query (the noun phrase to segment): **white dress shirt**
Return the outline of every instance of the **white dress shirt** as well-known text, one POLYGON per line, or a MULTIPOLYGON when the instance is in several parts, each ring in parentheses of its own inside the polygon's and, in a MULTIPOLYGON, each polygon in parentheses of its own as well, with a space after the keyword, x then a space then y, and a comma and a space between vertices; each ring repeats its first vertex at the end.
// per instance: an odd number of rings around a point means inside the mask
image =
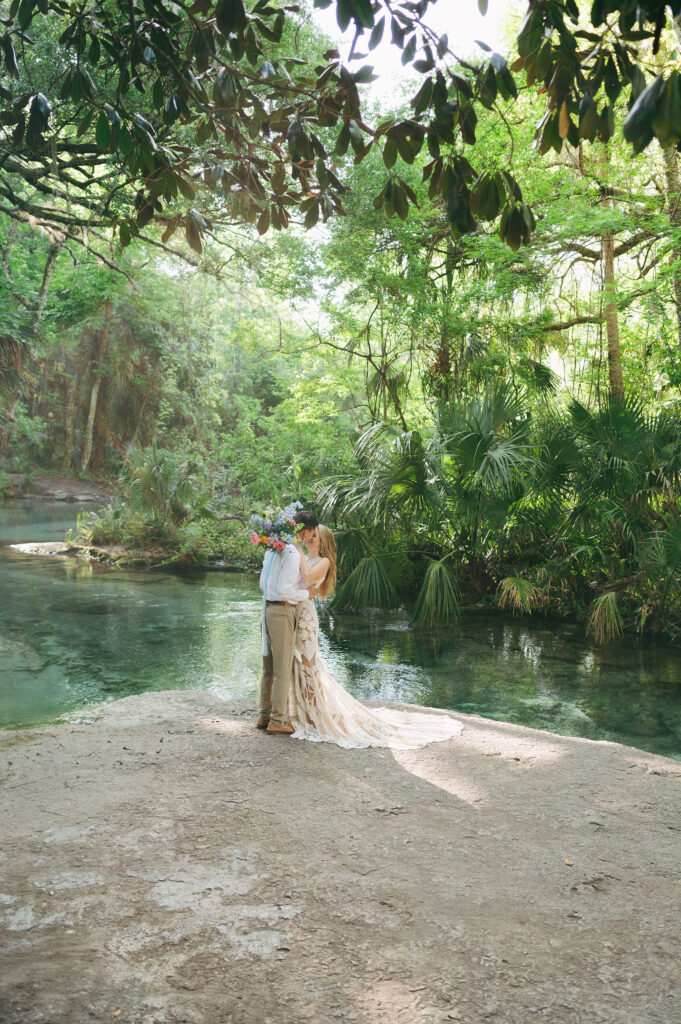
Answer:
POLYGON ((264 585, 268 563, 271 562, 265 597, 267 601, 284 601, 288 603, 295 604, 308 598, 308 590, 299 588, 300 560, 300 551, 293 545, 288 545, 280 553, 270 549, 266 551, 260 578, 260 587, 264 592, 264 585))

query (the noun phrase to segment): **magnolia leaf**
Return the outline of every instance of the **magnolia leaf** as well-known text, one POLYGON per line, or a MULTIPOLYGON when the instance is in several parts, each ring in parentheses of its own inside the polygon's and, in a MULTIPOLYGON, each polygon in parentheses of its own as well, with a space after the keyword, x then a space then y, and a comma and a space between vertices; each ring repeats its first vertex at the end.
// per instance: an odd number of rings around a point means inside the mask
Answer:
POLYGON ((100 149, 108 149, 111 143, 111 129, 109 119, 103 110, 98 117, 95 133, 95 138, 97 145, 100 149))
POLYGON ((191 182, 181 174, 176 174, 175 179, 179 190, 186 199, 193 200, 195 197, 195 190, 191 182))
POLYGON ((265 207, 262 212, 257 224, 257 230, 260 235, 264 235, 268 231, 270 224, 270 212, 269 207, 265 207))
POLYGON ((372 50, 381 42, 385 27, 385 17, 383 17, 375 24, 371 33, 368 46, 369 50, 372 50))
POLYGON ((199 256, 202 252, 202 244, 200 232, 196 222, 191 216, 186 219, 185 226, 186 239, 193 250, 197 252, 199 256))

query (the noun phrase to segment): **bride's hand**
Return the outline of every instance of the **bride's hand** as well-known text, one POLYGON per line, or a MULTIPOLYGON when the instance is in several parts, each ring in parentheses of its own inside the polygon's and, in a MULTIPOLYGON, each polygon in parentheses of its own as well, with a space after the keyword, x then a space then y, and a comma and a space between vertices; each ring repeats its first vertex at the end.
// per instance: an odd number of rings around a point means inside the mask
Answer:
POLYGON ((309 587, 308 590, 309 599, 312 600, 314 599, 317 593, 317 587, 309 587))

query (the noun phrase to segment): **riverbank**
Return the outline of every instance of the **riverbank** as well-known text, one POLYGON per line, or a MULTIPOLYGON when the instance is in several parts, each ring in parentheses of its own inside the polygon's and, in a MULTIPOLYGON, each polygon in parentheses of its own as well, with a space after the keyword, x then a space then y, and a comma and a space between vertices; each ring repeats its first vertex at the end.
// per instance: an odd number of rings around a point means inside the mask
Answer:
POLYGON ((52 556, 70 555, 100 562, 113 567, 128 568, 196 567, 212 571, 251 572, 256 573, 256 569, 228 565, 223 561, 217 559, 207 563, 200 562, 190 554, 185 553, 176 555, 160 550, 131 550, 118 546, 109 546, 77 543, 73 541, 61 542, 32 542, 12 544, 12 548, 25 554, 52 556))
POLYGON ((416 1021, 579 1024, 668 1024, 676 1018, 679 996, 677 907, 681 898, 678 850, 681 813, 681 765, 620 745, 573 739, 464 715, 462 737, 414 751, 348 750, 265 735, 253 729, 255 707, 247 701, 225 703, 206 693, 169 692, 130 697, 97 709, 82 721, 0 736, 5 802, 0 894, 4 957, 0 1004, 4 1024, 115 1020, 125 1024, 299 1024, 339 1020, 369 1024, 412 1024, 416 1021))
POLYGON ((7 473, 7 477, 11 483, 12 489, 6 492, 3 497, 39 500, 60 501, 79 503, 104 503, 110 499, 112 492, 104 480, 83 480, 64 475, 35 474, 31 473, 28 477, 20 473, 7 473))

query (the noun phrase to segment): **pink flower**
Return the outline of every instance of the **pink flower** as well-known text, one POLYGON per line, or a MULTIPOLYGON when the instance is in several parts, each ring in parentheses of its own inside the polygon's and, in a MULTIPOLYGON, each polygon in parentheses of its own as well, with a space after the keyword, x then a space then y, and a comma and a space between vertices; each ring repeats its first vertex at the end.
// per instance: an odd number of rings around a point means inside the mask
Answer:
POLYGON ((260 540, 259 535, 257 532, 253 531, 250 537, 251 543, 257 546, 260 540))
POLYGON ((275 550, 279 551, 283 550, 286 546, 284 542, 280 540, 277 540, 273 542, 273 546, 275 550))

